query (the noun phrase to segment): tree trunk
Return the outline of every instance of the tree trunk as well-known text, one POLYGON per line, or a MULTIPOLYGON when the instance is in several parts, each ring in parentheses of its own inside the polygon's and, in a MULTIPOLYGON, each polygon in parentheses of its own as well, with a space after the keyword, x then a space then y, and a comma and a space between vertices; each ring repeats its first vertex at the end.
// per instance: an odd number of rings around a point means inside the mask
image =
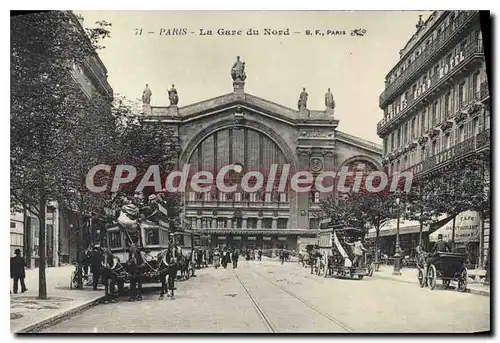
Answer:
POLYGON ((452 249, 454 252, 455 242, 455 232, 456 220, 456 216, 455 214, 453 218, 452 231, 452 240, 451 238, 452 249))
POLYGON ((45 240, 46 228, 45 220, 46 214, 46 198, 45 194, 43 190, 44 188, 42 184, 39 201, 39 211, 38 215, 39 223, 39 290, 38 299, 47 299, 47 295, 46 274, 45 270, 46 262, 46 238, 45 240))
POLYGON ((378 263, 379 261, 379 236, 380 228, 376 228, 375 246, 375 263, 378 263))
POLYGON ((83 251, 84 243, 83 245, 84 240, 83 223, 83 217, 81 213, 81 211, 79 211, 78 216, 78 230, 79 236, 77 240, 78 244, 77 245, 77 288, 79 289, 83 288, 83 264, 85 256, 84 257, 83 251))
POLYGON ((31 259, 32 255, 31 242, 31 237, 32 237, 30 220, 28 216, 28 210, 26 205, 23 205, 23 233, 24 237, 23 244, 23 255, 25 259, 27 268, 31 268, 32 266, 31 259))

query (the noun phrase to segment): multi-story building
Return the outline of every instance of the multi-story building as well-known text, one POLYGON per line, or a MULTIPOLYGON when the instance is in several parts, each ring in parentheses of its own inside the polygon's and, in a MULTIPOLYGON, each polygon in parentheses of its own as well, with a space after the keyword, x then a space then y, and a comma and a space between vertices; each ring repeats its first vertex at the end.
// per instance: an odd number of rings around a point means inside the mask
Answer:
MULTIPOLYGON (((64 219, 66 211, 62 210, 55 201, 51 201, 47 206, 46 211, 46 233, 47 251, 46 253, 48 266, 57 266, 59 262, 69 262, 70 258, 70 245, 76 245, 76 238, 72 233, 70 221, 64 219)), ((17 248, 20 248, 25 256, 29 267, 38 266, 38 260, 39 221, 37 217, 29 212, 27 208, 26 215, 26 219, 23 213, 16 213, 11 215, 11 253, 17 248)), ((73 65, 72 77, 87 97, 91 97, 94 92, 99 92, 111 101, 113 97, 113 92, 107 80, 107 70, 97 53, 90 56, 80 65, 73 65)), ((83 25, 83 18, 73 13, 69 13, 72 20, 70 24, 75 26, 82 35, 86 35, 83 25)))
MULTIPOLYGON (((235 81, 232 92, 218 97, 182 107, 172 105, 165 107, 144 105, 143 121, 152 125, 167 125, 178 140, 177 169, 189 164, 191 174, 200 171, 217 172, 226 165, 239 164, 243 171, 242 175, 249 171, 260 171, 268 177, 273 164, 279 165, 279 172, 284 164, 290 165, 290 177, 294 171, 310 171, 314 176, 326 170, 337 172, 343 166, 353 167, 361 163, 371 170, 380 170, 382 146, 336 130, 340 122, 334 118, 333 109, 315 110, 303 109, 295 110, 244 92, 245 81, 235 81)), ((317 192, 314 188, 308 193, 296 193, 288 187, 280 191, 263 187, 258 191, 246 193, 239 190, 227 193, 215 191, 202 193, 189 188, 185 194, 185 218, 192 228, 200 230, 210 236, 211 246, 224 245, 240 248, 295 248, 299 239, 317 235, 319 221, 316 216, 321 198, 331 194, 317 192)), ((323 97, 322 93, 313 95, 323 97)))
MULTIPOLYGON (((385 89, 380 96, 379 104, 384 113, 383 118, 377 125, 377 133, 383 140, 383 166, 391 173, 410 170, 416 175, 425 176, 450 164, 470 156, 490 149, 490 100, 483 48, 483 44, 478 11, 435 11, 424 21, 420 18, 416 26, 416 32, 400 52, 400 59, 386 76, 385 89)), ((485 251, 488 247, 488 228, 477 248, 485 251)))

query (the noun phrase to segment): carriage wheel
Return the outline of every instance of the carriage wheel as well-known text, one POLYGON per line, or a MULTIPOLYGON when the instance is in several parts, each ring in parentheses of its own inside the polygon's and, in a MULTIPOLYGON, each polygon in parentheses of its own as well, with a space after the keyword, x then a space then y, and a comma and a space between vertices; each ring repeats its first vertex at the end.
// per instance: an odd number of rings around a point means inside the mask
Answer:
POLYGON ((450 285, 450 280, 446 279, 447 280, 443 280, 443 285, 445 289, 448 289, 450 285))
POLYGON ((460 276, 458 282, 457 290, 461 292, 466 292, 467 290, 467 282, 468 276, 467 269, 465 268, 463 268, 460 276))
POLYGON ((419 269, 418 272, 418 276, 417 276, 419 283, 419 284, 422 289, 425 285, 424 275, 422 269, 419 269))
POLYGON ((433 264, 429 267, 428 272, 427 278, 428 280, 428 284, 431 290, 433 290, 435 289, 437 280, 436 281, 437 276, 437 272, 435 267, 433 264))

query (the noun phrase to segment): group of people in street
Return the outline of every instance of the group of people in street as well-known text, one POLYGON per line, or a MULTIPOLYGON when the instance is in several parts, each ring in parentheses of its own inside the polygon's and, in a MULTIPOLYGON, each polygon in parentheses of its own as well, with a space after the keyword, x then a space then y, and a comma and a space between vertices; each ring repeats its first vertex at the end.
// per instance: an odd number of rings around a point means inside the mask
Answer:
POLYGON ((222 265, 223 268, 227 268, 228 264, 233 263, 233 269, 237 268, 239 257, 239 252, 235 249, 230 249, 226 247, 220 250, 218 249, 214 249, 210 251, 211 261, 208 263, 213 265, 216 269, 217 268, 222 265))

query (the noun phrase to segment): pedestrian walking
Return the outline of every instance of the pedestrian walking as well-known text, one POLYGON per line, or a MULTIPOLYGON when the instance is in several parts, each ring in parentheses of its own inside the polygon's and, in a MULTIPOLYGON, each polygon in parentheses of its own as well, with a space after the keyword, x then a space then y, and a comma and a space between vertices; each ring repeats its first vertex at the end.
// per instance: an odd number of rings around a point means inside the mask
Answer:
POLYGON ((11 279, 13 279, 13 291, 16 295, 18 291, 18 284, 20 281, 21 287, 21 292, 23 293, 27 291, 25 284, 25 269, 26 265, 25 260, 21 255, 21 249, 15 249, 15 256, 11 258, 10 267, 11 279))
POLYGON ((283 250, 280 250, 279 255, 279 257, 282 265, 283 263, 284 265, 285 255, 284 253, 283 250))
POLYGON ((98 245, 94 245, 91 257, 91 263, 90 267, 92 275, 93 280, 93 290, 97 290, 97 289, 99 278, 101 274, 101 265, 103 261, 103 256, 98 245))
POLYGON ((236 269, 237 267, 239 255, 237 251, 233 249, 232 258, 233 265, 233 269, 236 269))
POLYGON ((167 271, 168 278, 167 285, 167 296, 171 296, 171 300, 175 299, 174 295, 175 285, 175 280, 177 275, 178 267, 178 266, 173 257, 171 257, 167 271))
POLYGON ((260 248, 258 251, 258 260, 261 261, 262 259, 262 251, 260 248))

